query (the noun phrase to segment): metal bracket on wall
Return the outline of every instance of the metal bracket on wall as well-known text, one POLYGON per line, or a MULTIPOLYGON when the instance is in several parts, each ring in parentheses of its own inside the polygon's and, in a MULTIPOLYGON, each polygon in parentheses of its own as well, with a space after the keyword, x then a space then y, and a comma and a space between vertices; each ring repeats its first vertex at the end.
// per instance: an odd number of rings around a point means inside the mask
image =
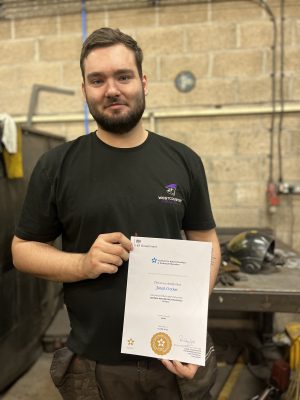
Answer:
POLYGON ((34 84, 32 88, 29 107, 27 117, 27 125, 30 126, 32 125, 32 120, 33 116, 35 113, 38 101, 38 96, 41 91, 52 92, 68 95, 73 95, 76 93, 72 90, 66 89, 44 85, 38 84, 34 84))

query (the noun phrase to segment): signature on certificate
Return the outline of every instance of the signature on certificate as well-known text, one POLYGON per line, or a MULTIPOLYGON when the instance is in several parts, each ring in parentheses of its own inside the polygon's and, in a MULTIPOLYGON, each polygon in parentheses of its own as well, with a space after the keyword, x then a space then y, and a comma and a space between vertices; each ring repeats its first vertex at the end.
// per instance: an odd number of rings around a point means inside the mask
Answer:
POLYGON ((182 335, 179 336, 179 340, 181 343, 185 343, 185 344, 190 346, 195 344, 195 340, 187 338, 182 335))

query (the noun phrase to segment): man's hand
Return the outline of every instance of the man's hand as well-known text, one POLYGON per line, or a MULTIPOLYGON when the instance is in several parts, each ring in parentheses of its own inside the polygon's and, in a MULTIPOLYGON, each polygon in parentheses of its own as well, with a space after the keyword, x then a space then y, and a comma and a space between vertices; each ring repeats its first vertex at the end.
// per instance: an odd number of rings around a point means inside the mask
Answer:
POLYGON ((115 232, 113 233, 101 234, 95 241, 88 252, 83 255, 80 265, 81 272, 84 279, 94 279, 103 273, 113 274, 117 272, 119 267, 129 258, 129 253, 132 249, 132 245, 130 240, 120 232, 115 232))
POLYGON ((182 364, 181 362, 174 360, 173 361, 167 360, 161 360, 162 363, 168 370, 176 375, 181 378, 192 379, 195 375, 199 367, 198 365, 190 364, 182 364))

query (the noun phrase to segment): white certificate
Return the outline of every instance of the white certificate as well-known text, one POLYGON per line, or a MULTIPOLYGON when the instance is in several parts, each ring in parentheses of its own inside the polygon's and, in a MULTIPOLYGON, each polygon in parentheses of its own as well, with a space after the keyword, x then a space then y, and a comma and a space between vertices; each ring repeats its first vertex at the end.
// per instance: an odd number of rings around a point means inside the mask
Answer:
POLYGON ((195 241, 163 239, 140 237, 132 237, 133 249, 130 254, 121 352, 125 353, 178 361, 205 366, 207 322, 210 271, 212 248, 212 243, 195 241))

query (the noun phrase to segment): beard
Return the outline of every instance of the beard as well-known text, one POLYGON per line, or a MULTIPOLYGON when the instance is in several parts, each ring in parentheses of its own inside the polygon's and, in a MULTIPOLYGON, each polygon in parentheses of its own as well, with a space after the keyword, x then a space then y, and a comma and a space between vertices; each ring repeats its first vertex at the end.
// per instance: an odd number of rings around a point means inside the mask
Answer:
MULTIPOLYGON (((98 110, 96 102, 86 99, 88 106, 90 112, 97 124, 100 128, 107 132, 121 135, 126 133, 135 127, 142 117, 145 109, 145 96, 142 90, 136 97, 135 101, 132 108, 125 114, 120 113, 116 113, 113 115, 106 115, 98 110)), ((121 103, 117 97, 109 99, 106 105, 107 107, 108 105, 121 103)))

